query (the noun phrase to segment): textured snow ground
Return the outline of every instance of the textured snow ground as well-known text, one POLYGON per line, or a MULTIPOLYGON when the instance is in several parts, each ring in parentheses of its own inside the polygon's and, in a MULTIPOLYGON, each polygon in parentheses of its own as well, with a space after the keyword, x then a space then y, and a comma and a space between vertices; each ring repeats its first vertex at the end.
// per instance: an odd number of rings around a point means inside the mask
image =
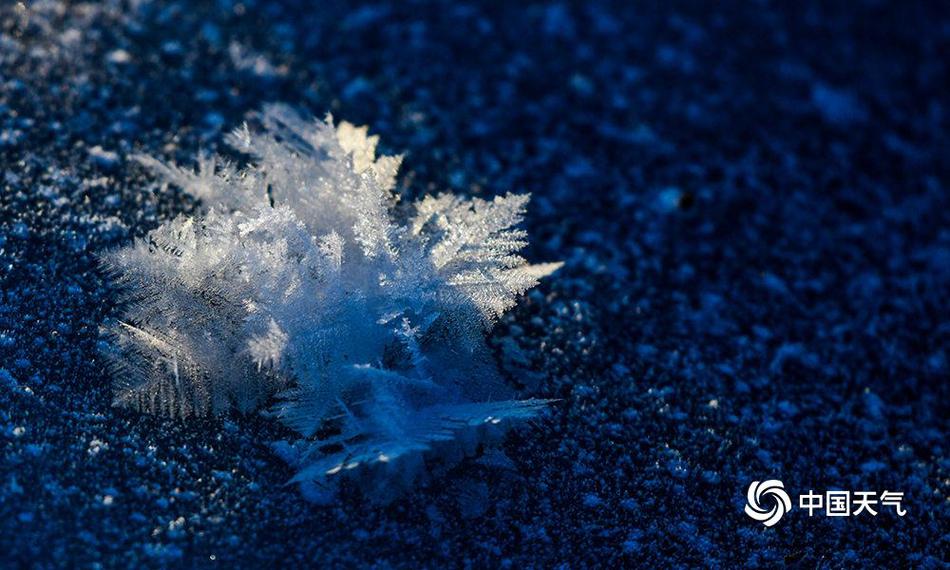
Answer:
POLYGON ((947 152, 950 19, 942 3, 867 2, 838 8, 737 2, 681 5, 599 2, 516 5, 450 3, 166 2, 4 2, 0 13, 0 566, 260 565, 273 562, 376 564, 382 566, 600 566, 873 565, 939 567, 950 552, 948 429, 950 238, 947 152), (130 155, 143 151, 186 163, 198 150, 220 148, 223 131, 269 101, 283 101, 373 127, 387 153, 408 151, 398 189, 408 199, 445 189, 474 197, 532 191, 529 260, 565 260, 567 264, 507 316, 490 339, 498 359, 529 396, 562 398, 544 417, 508 438, 504 451, 475 457, 386 508, 372 507, 351 491, 330 507, 314 507, 287 483, 293 473, 267 444, 287 435, 255 415, 186 426, 112 408, 109 381, 97 356, 100 323, 113 312, 115 295, 96 265, 95 252, 123 244, 196 204, 182 193, 159 193, 130 155), (750 481, 779 477, 792 493, 825 488, 904 491, 907 517, 827 518, 794 510, 769 530, 741 512, 750 481))

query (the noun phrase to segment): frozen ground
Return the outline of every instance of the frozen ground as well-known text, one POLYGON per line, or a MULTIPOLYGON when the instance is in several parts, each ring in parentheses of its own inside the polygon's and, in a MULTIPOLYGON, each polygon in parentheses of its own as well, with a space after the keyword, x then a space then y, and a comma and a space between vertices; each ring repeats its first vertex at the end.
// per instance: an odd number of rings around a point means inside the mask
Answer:
POLYGON ((112 0, 104 2, 4 1, 0 11, 0 566, 259 566, 276 563, 452 567, 712 566, 943 566, 950 551, 950 305, 950 144, 948 140, 950 20, 946 3, 866 1, 833 8, 782 2, 630 3, 352 3, 112 0), (145 172, 126 158, 136 150, 186 161, 199 149, 218 148, 222 132, 267 101, 281 101, 371 126, 387 152, 407 152, 400 188, 406 197, 447 189, 473 196, 530 190, 531 259, 568 262, 503 321, 492 337, 498 358, 528 395, 562 398, 545 416, 507 438, 503 455, 488 452, 382 509, 348 492, 330 508, 307 504, 287 481, 293 473, 266 445, 286 434, 257 417, 234 417, 185 426, 114 409, 96 348, 99 324, 112 312, 113 292, 96 266, 94 253, 126 242, 194 203, 178 192, 156 194, 145 172), (781 478, 793 496, 811 489, 904 490, 907 517, 826 518, 795 509, 770 530, 743 515, 745 489, 753 479, 781 478))

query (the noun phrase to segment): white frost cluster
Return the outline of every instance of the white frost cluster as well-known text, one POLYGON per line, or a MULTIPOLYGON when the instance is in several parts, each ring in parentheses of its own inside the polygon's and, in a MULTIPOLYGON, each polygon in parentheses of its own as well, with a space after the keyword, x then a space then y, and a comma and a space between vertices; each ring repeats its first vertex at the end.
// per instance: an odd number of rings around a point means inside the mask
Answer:
POLYGON ((302 435, 295 460, 299 481, 318 481, 356 467, 419 455, 437 442, 448 441, 506 419, 531 416, 545 402, 538 400, 515 401, 497 372, 484 341, 485 330, 524 293, 560 264, 529 265, 517 252, 526 245, 526 233, 518 229, 529 197, 520 195, 468 200, 447 194, 421 199, 402 224, 395 219, 394 185, 401 157, 375 156, 377 138, 350 124, 305 119, 286 106, 272 105, 259 114, 261 129, 252 132, 246 125, 228 136, 228 144, 253 158, 253 165, 241 171, 219 158, 201 158, 197 173, 142 156, 139 160, 165 180, 200 198, 209 209, 199 217, 178 217, 129 247, 106 254, 103 259, 126 295, 124 313, 110 332, 108 355, 114 365, 115 404, 175 417, 254 409, 276 395, 274 415, 302 435))

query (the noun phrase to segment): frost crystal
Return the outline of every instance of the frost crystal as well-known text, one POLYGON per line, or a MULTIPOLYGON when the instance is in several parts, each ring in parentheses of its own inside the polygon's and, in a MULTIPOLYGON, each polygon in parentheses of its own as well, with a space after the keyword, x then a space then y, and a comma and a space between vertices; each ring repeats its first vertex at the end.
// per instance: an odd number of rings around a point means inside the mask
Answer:
POLYGON ((526 233, 517 229, 529 198, 520 195, 468 200, 446 194, 421 200, 405 224, 393 219, 395 178, 402 158, 376 155, 377 137, 344 122, 306 120, 287 107, 274 104, 260 114, 261 129, 239 128, 226 139, 233 148, 252 157, 254 165, 241 171, 219 158, 200 158, 197 173, 142 156, 139 160, 166 181, 190 192, 211 209, 198 217, 178 217, 129 247, 106 254, 102 259, 124 291, 125 313, 111 330, 108 354, 114 366, 115 404, 175 417, 253 409, 276 395, 275 416, 304 436, 296 447, 297 481, 320 481, 363 464, 386 463, 428 451, 435 443, 454 440, 510 418, 528 417, 545 403, 539 400, 515 401, 499 375, 484 343, 484 332, 526 291, 561 264, 529 265, 517 252, 526 245, 526 233))

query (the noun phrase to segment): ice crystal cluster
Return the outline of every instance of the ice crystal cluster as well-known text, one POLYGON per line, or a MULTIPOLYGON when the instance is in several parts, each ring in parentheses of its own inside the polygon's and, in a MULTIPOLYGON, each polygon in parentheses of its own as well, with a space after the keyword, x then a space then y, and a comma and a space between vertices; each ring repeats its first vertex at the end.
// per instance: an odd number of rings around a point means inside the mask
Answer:
POLYGON ((375 155, 376 137, 348 123, 305 119, 287 106, 273 105, 259 113, 257 129, 241 128, 227 137, 228 145, 251 158, 251 165, 241 170, 220 158, 203 157, 194 172, 144 156, 138 159, 166 182, 180 187, 201 200, 206 209, 198 217, 180 216, 128 247, 105 254, 103 260, 124 294, 122 315, 109 330, 107 354, 114 367, 115 404, 175 418, 253 409, 271 401, 270 413, 302 436, 293 446, 298 481, 320 481, 355 468, 420 455, 439 443, 475 437, 489 425, 534 414, 544 401, 512 399, 489 354, 483 337, 494 321, 559 264, 530 265, 517 252, 526 245, 526 233, 518 228, 529 197, 521 195, 469 200, 448 194, 424 198, 397 216, 395 181, 401 157, 375 155))

